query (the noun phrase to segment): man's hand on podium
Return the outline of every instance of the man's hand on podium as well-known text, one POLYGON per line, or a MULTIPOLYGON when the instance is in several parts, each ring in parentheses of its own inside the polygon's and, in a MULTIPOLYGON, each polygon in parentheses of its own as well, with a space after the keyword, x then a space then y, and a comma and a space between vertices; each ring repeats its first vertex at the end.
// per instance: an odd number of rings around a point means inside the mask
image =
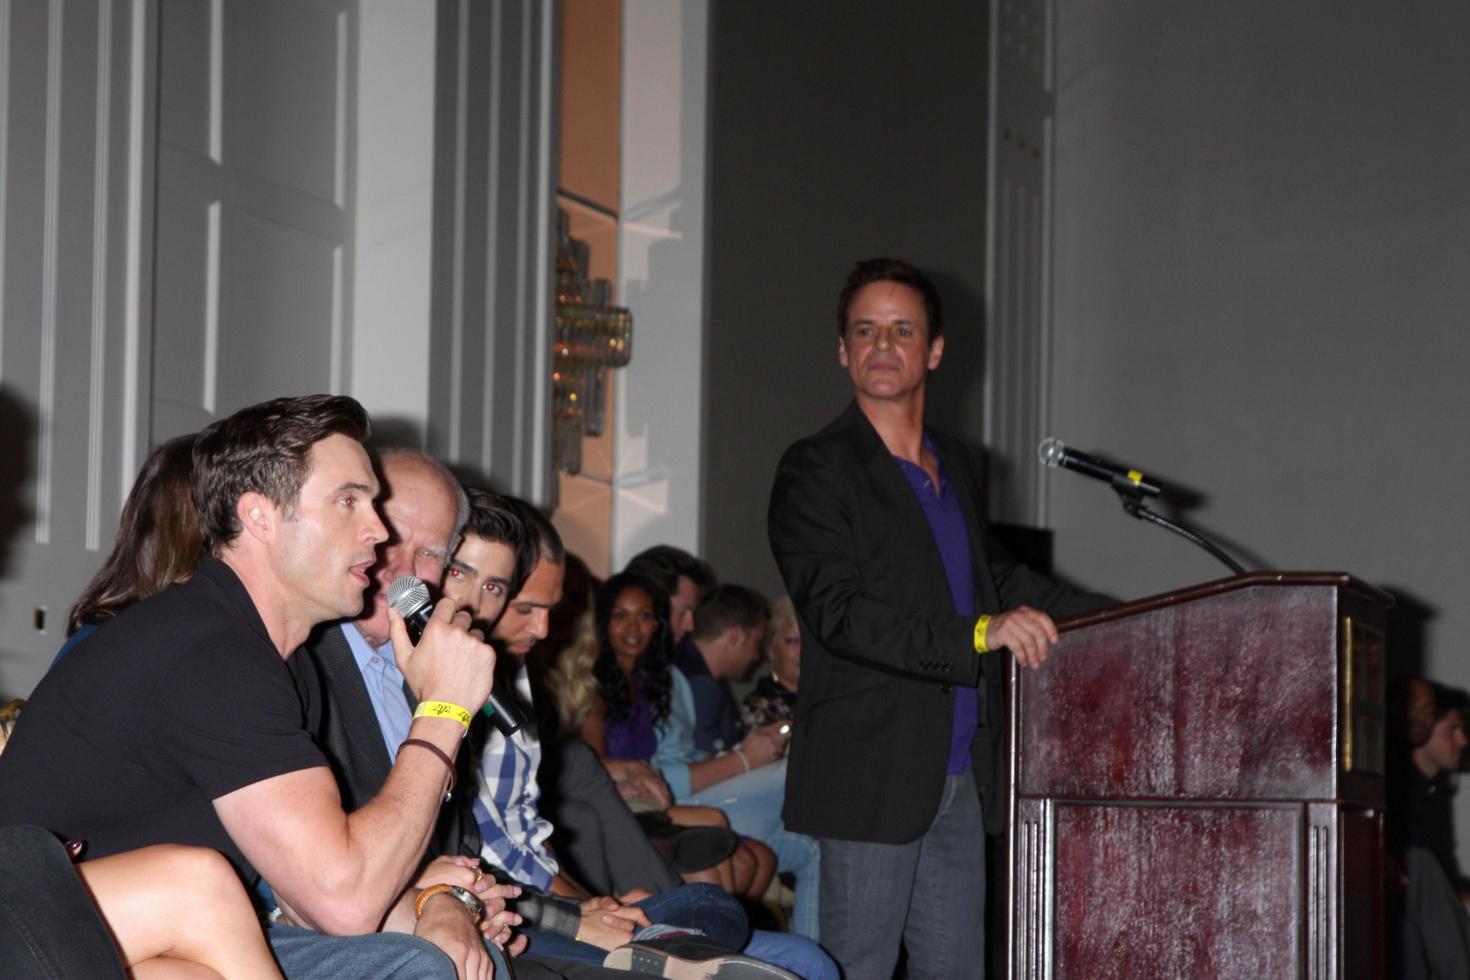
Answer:
POLYGON ((1048 657, 1052 646, 1057 642, 1059 635, 1054 622, 1047 613, 1024 605, 992 617, 986 631, 986 644, 992 652, 1002 647, 1008 648, 1021 666, 1038 668, 1048 657))

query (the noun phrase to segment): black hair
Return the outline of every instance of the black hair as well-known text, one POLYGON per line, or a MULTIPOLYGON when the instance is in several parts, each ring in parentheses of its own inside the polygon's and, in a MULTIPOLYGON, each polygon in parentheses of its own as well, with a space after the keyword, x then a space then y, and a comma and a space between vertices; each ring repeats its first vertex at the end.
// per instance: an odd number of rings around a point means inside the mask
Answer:
POLYGON ((688 552, 671 545, 664 544, 651 547, 641 552, 629 561, 626 570, 638 573, 650 579, 670 597, 677 592, 679 576, 690 578, 701 595, 719 584, 711 566, 688 552))
POLYGON ((619 665, 609 638, 609 626, 613 605, 625 591, 637 588, 651 596, 658 625, 647 650, 639 657, 633 671, 633 680, 647 698, 653 722, 657 724, 668 718, 671 702, 672 676, 672 633, 668 595, 651 579, 636 572, 628 571, 611 577, 598 589, 595 605, 595 620, 600 651, 592 669, 606 706, 607 717, 616 720, 627 719, 633 707, 626 676, 619 665))
POLYGON ((508 590, 508 597, 516 596, 533 569, 538 556, 538 544, 513 502, 513 498, 508 498, 479 487, 466 487, 465 491, 469 502, 468 518, 465 525, 465 534, 510 547, 515 552, 516 560, 508 590))
POLYGON ((919 292, 924 303, 929 343, 942 335, 943 329, 941 302, 937 288, 922 270, 903 259, 879 257, 859 261, 849 273, 839 294, 836 313, 839 337, 846 337, 849 308, 856 293, 865 286, 876 282, 891 281, 910 287, 919 292))

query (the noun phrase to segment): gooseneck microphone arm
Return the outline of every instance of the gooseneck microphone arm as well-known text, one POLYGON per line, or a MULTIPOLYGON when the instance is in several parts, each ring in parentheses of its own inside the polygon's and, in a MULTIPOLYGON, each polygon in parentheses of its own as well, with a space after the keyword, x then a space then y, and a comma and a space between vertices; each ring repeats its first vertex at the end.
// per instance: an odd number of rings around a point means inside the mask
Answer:
POLYGON ((1246 569, 1231 557, 1221 548, 1201 535, 1164 517, 1143 504, 1141 497, 1120 488, 1115 488, 1120 498, 1124 511, 1136 519, 1157 525, 1175 533, 1203 549, 1227 566, 1236 574, 1241 575, 1246 573, 1246 569))
POLYGON ((1158 496, 1163 489, 1160 485, 1149 480, 1140 471, 1124 469, 1091 456, 1068 449, 1060 440, 1053 437, 1043 440, 1038 449, 1039 461, 1049 467, 1064 467, 1106 483, 1118 494, 1124 510, 1131 517, 1167 529, 1201 548, 1227 566, 1235 574, 1246 574, 1246 569, 1217 545, 1200 534, 1169 519, 1148 508, 1143 502, 1145 496, 1158 496))

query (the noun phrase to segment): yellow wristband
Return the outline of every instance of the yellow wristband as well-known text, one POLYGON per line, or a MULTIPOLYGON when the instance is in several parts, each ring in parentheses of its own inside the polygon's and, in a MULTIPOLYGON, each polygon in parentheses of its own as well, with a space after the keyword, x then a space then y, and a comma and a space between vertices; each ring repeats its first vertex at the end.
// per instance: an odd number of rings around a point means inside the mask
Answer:
POLYGON ((992 615, 982 615, 978 619, 974 629, 973 640, 976 653, 983 654, 989 652, 989 648, 987 644, 987 637, 988 627, 992 619, 992 615))
POLYGON ((468 731, 473 714, 464 707, 443 701, 424 701, 419 703, 414 713, 413 718, 449 718, 459 722, 468 731))

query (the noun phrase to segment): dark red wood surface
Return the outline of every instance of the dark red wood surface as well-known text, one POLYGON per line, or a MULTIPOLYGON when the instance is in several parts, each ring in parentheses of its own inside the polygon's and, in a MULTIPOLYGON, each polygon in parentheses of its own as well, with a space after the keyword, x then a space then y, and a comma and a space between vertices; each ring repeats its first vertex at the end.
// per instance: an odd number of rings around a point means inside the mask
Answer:
POLYGON ((1382 977, 1382 775, 1371 763, 1342 772, 1346 759, 1372 760, 1381 731, 1381 650, 1361 660, 1353 684, 1344 684, 1345 637, 1381 638, 1388 596, 1341 573, 1261 573, 1215 582, 1068 620, 1053 658, 1039 671, 1015 671, 1012 682, 1011 973, 1024 978, 1199 977, 1382 977), (1357 719, 1355 749, 1343 740, 1348 715, 1357 719))
POLYGON ((1301 822, 1297 808, 1194 808, 1062 805, 1056 809, 1056 919, 1068 927, 1059 933, 1054 963, 1059 976, 1117 980, 1218 977, 1252 978, 1293 976, 1300 960, 1298 919, 1301 822))
POLYGON ((1323 586, 1285 589, 1260 586, 1206 597, 1066 633, 1043 670, 1020 672, 1021 698, 1017 732, 1025 749, 1017 789, 1038 796, 1237 800, 1246 799, 1328 799, 1334 795, 1336 633, 1333 588, 1323 586))

